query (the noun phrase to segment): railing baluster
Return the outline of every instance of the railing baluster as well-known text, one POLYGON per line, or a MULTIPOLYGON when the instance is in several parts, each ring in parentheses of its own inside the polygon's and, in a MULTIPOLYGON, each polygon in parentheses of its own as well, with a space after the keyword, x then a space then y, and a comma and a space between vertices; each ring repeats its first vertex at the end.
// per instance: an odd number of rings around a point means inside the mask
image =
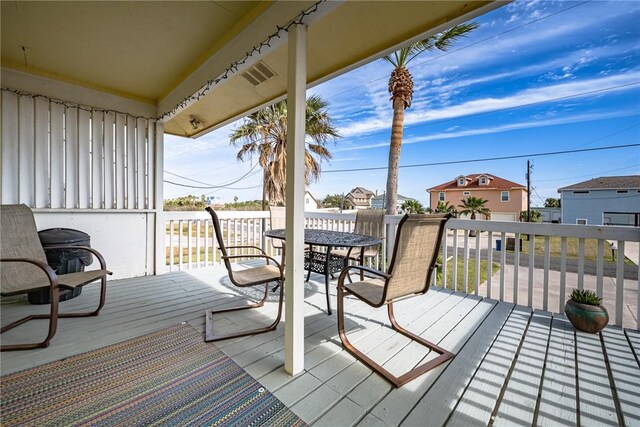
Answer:
MULTIPOLYGON (((445 230, 445 233, 443 233, 442 252, 442 278, 443 284, 442 282, 442 287, 446 289, 447 287, 447 278, 448 270, 447 266, 448 262, 447 257, 448 259, 448 248, 447 235, 449 230, 445 230)), ((455 234, 455 230, 450 230, 453 231, 455 234)))
POLYGON ((458 264, 458 231, 456 230, 453 236, 453 243, 452 254, 453 258, 452 267, 452 289, 457 292, 457 280, 458 274, 457 276, 458 264))
POLYGON ((604 252, 604 239, 597 239, 597 247, 596 270, 596 292, 598 296, 603 297, 603 274, 604 252))
POLYGON ((533 308, 533 296, 534 280, 535 258, 535 234, 529 234, 529 263, 527 293, 527 299, 528 307, 533 308))
POLYGON ((550 258, 550 237, 545 235, 544 258, 544 268, 543 291, 543 310, 548 312, 549 296, 549 280, 550 258))
POLYGON ((563 313, 565 303, 566 295, 566 282, 567 248, 567 237, 561 237, 561 249, 560 282, 560 289, 558 311, 559 313, 563 313))
POLYGON ((500 266, 500 301, 504 301, 505 289, 505 276, 506 254, 506 233, 502 232, 500 236, 501 238, 501 243, 500 266))
MULTIPOLYGON (((615 320, 615 325, 622 327, 623 325, 623 314, 624 292, 624 275, 625 245, 625 241, 619 240, 617 243, 618 251, 617 249, 616 269, 616 284, 615 305, 616 309, 615 320)), ((638 298, 640 299, 640 294, 638 298)), ((637 329, 638 325, 636 325, 637 329)))
POLYGON ((209 264, 209 231, 208 233, 209 227, 208 228, 209 223, 207 219, 204 220, 204 221, 204 265, 206 268, 209 264))
POLYGON ((173 271, 174 263, 174 246, 173 229, 174 221, 170 219, 169 224, 169 271, 173 271))
MULTIPOLYGON (((493 256, 493 232, 489 230, 488 235, 488 239, 487 262, 487 279, 486 283, 487 291, 487 297, 491 299, 492 287, 492 276, 493 270, 492 272, 493 256)), ((480 238, 479 236, 475 238, 480 238)), ((480 233, 479 231, 476 233, 480 233)))
POLYGON ((515 235, 514 269, 513 282, 513 300, 514 304, 518 304, 519 294, 519 269, 520 263, 521 241, 521 236, 518 232, 515 235))
POLYGON ((585 242, 584 238, 579 238, 578 243, 578 289, 584 289, 584 268, 585 262, 584 264, 585 248, 585 242))
POLYGON ((193 261, 192 254, 192 221, 188 219, 187 226, 187 246, 188 250, 187 261, 187 269, 191 269, 192 267, 192 259, 193 261))
POLYGON ((201 235, 200 237, 201 231, 201 222, 200 220, 196 220, 196 268, 200 268, 200 259, 201 235))
POLYGON ((474 284, 475 290, 475 295, 479 295, 480 280, 481 272, 481 268, 480 245, 481 239, 476 237, 475 242, 475 286, 474 284))
MULTIPOLYGON (((469 240, 468 233, 466 232, 464 233, 463 246, 464 255, 463 258, 463 280, 464 292, 468 294, 468 265, 469 249, 468 244, 469 246, 469 240)), ((476 238, 477 241, 480 238, 476 238)))
POLYGON ((179 248, 178 255, 178 271, 182 270, 183 256, 183 240, 182 236, 183 232, 183 222, 181 219, 178 223, 179 232, 178 237, 178 244, 179 248))

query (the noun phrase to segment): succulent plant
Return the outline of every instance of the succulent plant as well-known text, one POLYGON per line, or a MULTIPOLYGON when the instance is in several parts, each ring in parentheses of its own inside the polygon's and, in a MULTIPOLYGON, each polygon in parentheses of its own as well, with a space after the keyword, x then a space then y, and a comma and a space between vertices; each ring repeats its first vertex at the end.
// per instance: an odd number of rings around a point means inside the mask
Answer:
POLYGON ((594 291, 588 290, 584 290, 574 289, 568 297, 575 302, 584 304, 597 306, 601 304, 602 298, 597 295, 594 291))

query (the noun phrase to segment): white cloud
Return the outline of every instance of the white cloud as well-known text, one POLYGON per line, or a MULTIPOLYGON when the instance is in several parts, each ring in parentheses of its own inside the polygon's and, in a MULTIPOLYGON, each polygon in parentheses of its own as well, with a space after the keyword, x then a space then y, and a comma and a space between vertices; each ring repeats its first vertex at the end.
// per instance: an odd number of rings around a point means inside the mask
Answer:
MULTIPOLYGON (((636 71, 627 73, 599 78, 587 79, 542 87, 523 90, 513 95, 500 98, 488 97, 469 101, 453 106, 437 109, 406 112, 405 117, 405 126, 484 113, 554 100, 562 98, 593 96, 593 92, 607 88, 612 87, 607 93, 629 90, 636 87, 640 82, 636 71)), ((340 134, 344 137, 352 137, 389 129, 392 115, 388 114, 386 118, 377 117, 360 121, 352 125, 339 129, 340 134)))
MULTIPOLYGON (((605 113, 600 112, 570 115, 564 115, 561 117, 522 122, 518 122, 502 125, 481 128, 462 130, 455 132, 444 132, 403 139, 403 145, 432 141, 474 136, 506 132, 511 131, 569 124, 574 123, 600 120, 637 115, 637 111, 631 110, 625 111, 617 111, 605 113)), ((370 149, 388 146, 390 142, 386 142, 374 143, 334 149, 334 151, 346 151, 370 149)))

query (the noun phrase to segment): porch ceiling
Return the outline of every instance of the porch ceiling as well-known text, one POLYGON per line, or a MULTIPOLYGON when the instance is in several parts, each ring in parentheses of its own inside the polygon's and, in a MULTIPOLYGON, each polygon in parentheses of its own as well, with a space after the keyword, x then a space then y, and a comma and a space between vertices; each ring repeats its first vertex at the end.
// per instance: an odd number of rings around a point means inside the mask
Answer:
MULTIPOLYGON (((64 2, 2 1, 2 66, 127 97, 155 105, 158 115, 168 112, 188 96, 197 92, 208 80, 221 75, 227 67, 305 9, 313 5, 313 1, 285 2, 257 1, 208 1, 64 2)), ((421 37, 439 27, 499 6, 501 2, 475 1, 370 1, 322 2, 317 12, 308 17, 308 83, 315 84, 337 75, 388 52, 408 40, 421 37)), ((265 52, 252 56, 246 67, 261 59, 277 75, 256 87, 237 73, 214 87, 196 102, 169 117, 165 125, 165 132, 185 136, 195 136, 222 125, 286 95, 287 53, 285 40, 277 38, 265 52), (189 122, 194 115, 203 123, 196 130, 189 122)))

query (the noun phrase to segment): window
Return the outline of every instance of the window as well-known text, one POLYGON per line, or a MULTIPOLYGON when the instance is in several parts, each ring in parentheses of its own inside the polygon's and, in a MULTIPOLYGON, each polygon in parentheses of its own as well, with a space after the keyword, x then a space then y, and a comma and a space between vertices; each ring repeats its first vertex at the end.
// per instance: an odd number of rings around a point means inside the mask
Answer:
POLYGON ((487 178, 485 177, 481 177, 479 181, 480 185, 487 185, 487 178))
POLYGON ((445 201, 445 193, 443 192, 439 192, 438 200, 441 201, 445 201))
POLYGON ((463 194, 463 196, 470 196, 471 192, 470 194, 470 191, 464 191, 463 194))
POLYGON ((465 178, 460 178, 458 181, 458 185, 460 186, 464 186, 466 183, 466 182, 465 178))
POLYGON ((628 194, 628 190, 617 190, 617 193, 620 194, 628 194))
POLYGON ((573 191, 573 194, 589 194, 589 191, 573 191))
POLYGON ((587 225, 587 219, 576 219, 576 224, 581 225, 587 225))
POLYGON ((501 191, 501 201, 504 202, 508 202, 509 200, 509 191, 501 191))

